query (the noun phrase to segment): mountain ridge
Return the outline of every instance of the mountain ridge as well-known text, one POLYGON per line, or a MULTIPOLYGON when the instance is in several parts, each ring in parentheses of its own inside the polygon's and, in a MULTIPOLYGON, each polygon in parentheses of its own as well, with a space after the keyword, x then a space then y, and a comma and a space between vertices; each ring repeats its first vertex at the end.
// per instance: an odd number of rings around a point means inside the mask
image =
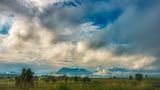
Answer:
POLYGON ((70 68, 64 67, 62 68, 56 72, 57 75, 61 75, 72 76, 87 76, 92 75, 92 72, 86 69, 82 68, 70 68))

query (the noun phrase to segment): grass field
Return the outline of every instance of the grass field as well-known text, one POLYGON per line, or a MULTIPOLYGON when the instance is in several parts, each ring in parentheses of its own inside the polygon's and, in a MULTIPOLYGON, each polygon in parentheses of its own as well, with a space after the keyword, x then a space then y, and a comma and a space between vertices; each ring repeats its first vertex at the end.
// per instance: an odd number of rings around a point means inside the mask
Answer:
MULTIPOLYGON (((51 82, 48 83, 40 80, 36 83, 35 84, 34 88, 29 89, 32 90, 160 90, 160 79, 149 79, 143 80, 139 82, 135 80, 121 79, 92 79, 92 81, 90 82, 82 82, 66 81, 68 82, 63 81, 51 82)), ((21 90, 17 88, 14 86, 15 82, 13 79, 1 79, 0 82, 0 90, 21 90)))

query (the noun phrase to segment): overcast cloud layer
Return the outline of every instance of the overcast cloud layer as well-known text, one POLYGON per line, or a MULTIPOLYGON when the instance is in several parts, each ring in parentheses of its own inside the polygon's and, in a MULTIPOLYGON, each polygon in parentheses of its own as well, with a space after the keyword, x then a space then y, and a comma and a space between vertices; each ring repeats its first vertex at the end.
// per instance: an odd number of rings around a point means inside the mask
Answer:
POLYGON ((0 0, 0 5, 0 63, 11 63, 15 64, 16 63, 31 64, 31 62, 35 64, 44 66, 44 64, 54 67, 72 66, 93 67, 101 66, 106 67, 115 67, 115 66, 134 69, 145 69, 149 70, 152 69, 159 70, 160 58, 160 45, 159 41, 160 37, 160 24, 160 1, 158 0, 46 0, 0 0))

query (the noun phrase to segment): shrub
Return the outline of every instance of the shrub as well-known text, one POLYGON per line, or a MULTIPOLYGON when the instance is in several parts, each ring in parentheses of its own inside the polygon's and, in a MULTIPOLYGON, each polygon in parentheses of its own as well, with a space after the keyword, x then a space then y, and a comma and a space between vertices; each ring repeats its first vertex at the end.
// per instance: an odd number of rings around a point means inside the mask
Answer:
POLYGON ((135 74, 135 79, 139 81, 142 81, 143 79, 143 75, 141 74, 135 74))
POLYGON ((129 79, 130 80, 134 79, 133 78, 130 74, 129 79))
POLYGON ((148 77, 148 75, 145 75, 146 80, 148 77))
POLYGON ((88 77, 83 77, 82 81, 83 79, 83 82, 90 82, 92 80, 88 77))
POLYGON ((115 76, 113 76, 113 79, 117 79, 117 77, 115 76))

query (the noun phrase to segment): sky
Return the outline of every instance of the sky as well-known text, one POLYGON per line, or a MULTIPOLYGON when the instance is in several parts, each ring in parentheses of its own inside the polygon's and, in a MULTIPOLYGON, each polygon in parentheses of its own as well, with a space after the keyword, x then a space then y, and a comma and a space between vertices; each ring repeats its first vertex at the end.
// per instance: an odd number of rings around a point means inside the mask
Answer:
POLYGON ((160 70, 160 41, 159 43, 160 35, 160 17, 160 0, 0 0, 0 71, 11 70, 15 70, 20 69, 24 67, 28 67, 32 68, 36 70, 49 70, 54 68, 69 67, 83 67, 87 68, 108 67, 117 67, 141 70, 139 69, 150 70, 160 70))

